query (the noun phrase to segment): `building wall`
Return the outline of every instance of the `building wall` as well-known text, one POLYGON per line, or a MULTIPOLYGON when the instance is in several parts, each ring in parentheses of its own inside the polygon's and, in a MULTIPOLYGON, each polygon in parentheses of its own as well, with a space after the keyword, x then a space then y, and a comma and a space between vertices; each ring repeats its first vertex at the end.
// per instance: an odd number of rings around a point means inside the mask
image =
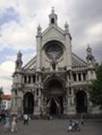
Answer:
MULTIPOLYGON (((55 79, 56 77, 56 81, 58 81, 63 85, 63 89, 65 93, 63 97, 63 115, 73 115, 77 114, 76 105, 76 95, 78 91, 82 91, 86 93, 87 101, 87 113, 94 113, 95 111, 94 109, 92 112, 92 104, 89 99, 90 95, 89 94, 89 89, 88 85, 90 84, 90 81, 96 79, 94 64, 93 63, 83 62, 79 57, 78 59, 76 55, 76 59, 74 65, 73 66, 72 49, 71 41, 72 39, 68 29, 67 25, 64 30, 63 30, 56 25, 50 24, 48 28, 43 32, 41 32, 41 28, 38 28, 38 30, 36 38, 37 52, 36 59, 32 65, 30 61, 28 64, 28 68, 26 70, 23 66, 22 68, 22 63, 21 54, 19 53, 17 57, 18 67, 18 69, 16 65, 15 73, 13 75, 13 90, 12 92, 13 96, 12 101, 12 105, 13 111, 18 111, 24 113, 24 95, 28 93, 29 93, 33 96, 34 102, 33 114, 36 115, 40 115, 42 111, 44 115, 45 113, 46 115, 47 108, 49 101, 48 102, 50 96, 46 95, 46 93, 49 94, 49 90, 46 90, 46 86, 48 82, 55 79), (63 54, 60 58, 55 61, 55 65, 56 67, 54 70, 52 65, 53 59, 49 59, 46 54, 45 51, 45 45, 51 41, 56 41, 61 43, 62 45, 63 50, 63 54), (33 77, 33 76, 35 76, 35 81, 33 77)), ((32 110, 29 106, 29 111, 33 111, 32 110)), ((31 102, 29 98, 27 99, 30 103, 31 102)), ((26 104, 25 107, 26 109, 26 104)))

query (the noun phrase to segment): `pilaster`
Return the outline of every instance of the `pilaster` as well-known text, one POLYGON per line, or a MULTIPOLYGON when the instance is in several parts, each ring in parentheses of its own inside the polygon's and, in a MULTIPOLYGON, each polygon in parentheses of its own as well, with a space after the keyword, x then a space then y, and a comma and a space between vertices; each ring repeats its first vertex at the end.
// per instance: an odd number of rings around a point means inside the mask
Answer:
POLYGON ((66 60, 67 66, 67 70, 71 69, 72 63, 72 54, 71 41, 71 36, 69 32, 68 27, 69 26, 65 25, 65 40, 66 54, 66 60))
POLYGON ((74 99, 75 99, 74 90, 73 88, 70 88, 70 92, 68 94, 68 115, 74 115, 76 113, 74 99))
POLYGON ((36 71, 40 71, 41 69, 41 51, 42 37, 41 28, 42 27, 38 26, 36 39, 37 47, 37 56, 36 67, 36 71))

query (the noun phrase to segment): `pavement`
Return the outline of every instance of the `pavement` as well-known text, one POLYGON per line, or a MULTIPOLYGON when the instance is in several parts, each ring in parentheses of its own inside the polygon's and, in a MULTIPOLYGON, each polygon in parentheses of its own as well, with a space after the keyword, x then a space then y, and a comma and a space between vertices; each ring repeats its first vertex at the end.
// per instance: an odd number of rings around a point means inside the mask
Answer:
POLYGON ((60 119, 54 119, 52 120, 31 120, 29 121, 29 125, 24 125, 22 121, 18 122, 17 124, 17 128, 18 128, 17 132, 12 133, 9 131, 4 131, 6 130, 2 127, 0 127, 0 135, 102 135, 102 119, 94 120, 86 120, 84 125, 82 126, 81 127, 80 133, 79 131, 73 132, 67 132, 67 128, 68 120, 60 119))

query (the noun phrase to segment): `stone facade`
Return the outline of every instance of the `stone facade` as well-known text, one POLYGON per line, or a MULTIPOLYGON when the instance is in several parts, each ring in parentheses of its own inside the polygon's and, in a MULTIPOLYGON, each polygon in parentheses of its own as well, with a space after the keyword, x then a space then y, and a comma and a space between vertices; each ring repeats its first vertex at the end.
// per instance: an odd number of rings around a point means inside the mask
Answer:
POLYGON ((12 97, 13 95, 12 102, 12 108, 19 112, 31 114, 36 115, 45 115, 49 113, 51 115, 72 115, 85 112, 86 113, 94 113, 95 110, 93 110, 92 104, 89 99, 90 95, 89 94, 89 87, 88 87, 92 80, 96 79, 95 68, 95 60, 92 53, 92 50, 89 46, 87 49, 87 54, 86 61, 83 60, 76 55, 72 52, 72 47, 71 42, 72 38, 70 33, 68 24, 66 23, 64 27, 64 30, 59 27, 57 21, 57 16, 53 8, 52 11, 50 15, 49 16, 49 26, 43 32, 40 26, 38 26, 37 31, 36 41, 37 51, 37 55, 33 58, 24 66, 22 66, 23 62, 22 61, 22 53, 18 51, 15 71, 13 75, 12 97))

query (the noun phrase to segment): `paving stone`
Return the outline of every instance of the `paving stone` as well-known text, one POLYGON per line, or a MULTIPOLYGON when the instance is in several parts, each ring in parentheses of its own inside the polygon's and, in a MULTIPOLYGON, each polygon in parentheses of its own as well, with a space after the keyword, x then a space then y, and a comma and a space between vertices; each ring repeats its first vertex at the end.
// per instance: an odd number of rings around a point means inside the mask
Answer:
POLYGON ((24 125, 22 121, 18 122, 17 127, 18 127, 18 131, 14 133, 6 132, 4 131, 3 127, 0 127, 0 135, 7 135, 5 134, 10 135, 102 135, 102 120, 87 120, 85 121, 85 125, 83 126, 81 126, 81 130, 80 132, 76 131, 78 132, 71 132, 67 133, 67 124, 68 120, 60 120, 54 119, 56 120, 31 120, 29 121, 29 125, 24 125))

